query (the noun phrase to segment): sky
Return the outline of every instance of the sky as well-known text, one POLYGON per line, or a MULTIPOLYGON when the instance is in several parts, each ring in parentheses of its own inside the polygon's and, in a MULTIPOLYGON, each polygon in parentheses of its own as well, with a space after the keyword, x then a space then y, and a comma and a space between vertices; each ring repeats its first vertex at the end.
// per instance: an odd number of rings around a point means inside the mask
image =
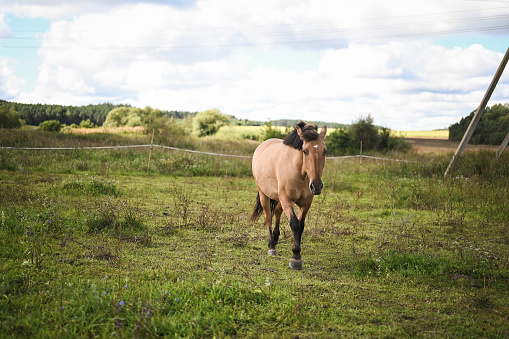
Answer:
MULTIPOLYGON (((396 130, 428 130, 446 128, 470 113, 478 107, 509 45, 509 0, 370 0, 344 1, 322 0, 165 0, 154 1, 118 0, 0 0, 0 99, 18 102, 84 106, 107 102, 143 107, 149 106, 163 110, 202 111, 215 108, 241 119, 264 121, 280 119, 297 119, 350 124, 371 114, 376 124, 396 130)), ((509 102, 509 69, 505 70, 488 105, 509 102)))

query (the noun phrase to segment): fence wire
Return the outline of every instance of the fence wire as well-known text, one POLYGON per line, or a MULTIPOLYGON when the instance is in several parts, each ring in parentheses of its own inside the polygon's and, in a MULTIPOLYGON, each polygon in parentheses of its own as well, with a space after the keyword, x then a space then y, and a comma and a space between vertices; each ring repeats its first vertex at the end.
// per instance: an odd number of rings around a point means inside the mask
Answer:
MULTIPOLYGON (((209 152, 186 149, 179 148, 175 147, 152 144, 146 144, 142 145, 131 145, 109 146, 97 146, 75 147, 27 147, 29 148, 0 146, 0 149, 25 150, 83 150, 106 149, 136 148, 149 147, 156 147, 178 151, 216 156, 241 158, 248 159, 252 159, 252 156, 245 156, 228 154, 209 152)), ((379 160, 385 161, 408 162, 414 162, 416 161, 403 160, 361 155, 353 155, 351 156, 342 156, 326 157, 326 160, 344 159, 355 158, 363 158, 379 160)))

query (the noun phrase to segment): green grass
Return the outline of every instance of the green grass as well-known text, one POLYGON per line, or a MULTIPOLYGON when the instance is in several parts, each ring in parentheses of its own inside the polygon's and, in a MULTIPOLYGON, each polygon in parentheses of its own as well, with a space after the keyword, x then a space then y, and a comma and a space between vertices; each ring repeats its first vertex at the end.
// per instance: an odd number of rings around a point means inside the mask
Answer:
MULTIPOLYGON (((267 232, 261 220, 252 225, 247 223, 256 195, 256 185, 250 175, 250 161, 216 158, 154 150, 147 175, 148 150, 110 151, 36 152, 4 150, 0 152, 0 332, 5 337, 40 337, 44 338, 99 337, 303 337, 508 337, 509 267, 508 209, 509 159, 505 154, 497 164, 487 152, 466 154, 449 180, 442 180, 449 156, 427 156, 416 163, 385 163, 327 160, 323 194, 316 197, 307 219, 302 245, 303 271, 288 270, 293 238, 284 217, 277 257, 267 256, 267 232)), ((203 148, 231 151, 207 140, 203 148)))

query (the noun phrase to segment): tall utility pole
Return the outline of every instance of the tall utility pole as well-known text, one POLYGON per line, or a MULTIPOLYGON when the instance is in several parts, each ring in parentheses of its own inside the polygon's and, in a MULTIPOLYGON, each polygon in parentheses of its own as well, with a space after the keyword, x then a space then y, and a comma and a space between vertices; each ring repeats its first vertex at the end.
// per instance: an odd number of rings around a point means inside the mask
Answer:
POLYGON ((488 89, 475 114, 456 151, 445 173, 444 172, 444 177, 447 177, 450 171, 454 165, 457 158, 462 155, 467 145, 470 140, 475 129, 483 114, 487 104, 500 78, 509 59, 509 48, 508 48, 502 61, 488 89))
POLYGON ((498 150, 496 154, 496 158, 499 159, 499 158, 508 144, 509 142, 509 131, 508 133, 504 139, 498 150))

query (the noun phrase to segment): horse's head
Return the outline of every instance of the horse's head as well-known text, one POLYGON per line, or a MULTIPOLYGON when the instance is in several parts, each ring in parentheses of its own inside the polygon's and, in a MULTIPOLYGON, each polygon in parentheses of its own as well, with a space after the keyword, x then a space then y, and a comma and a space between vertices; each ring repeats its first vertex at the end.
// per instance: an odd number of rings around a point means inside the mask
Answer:
POLYGON ((327 132, 327 127, 323 126, 319 135, 316 131, 312 134, 307 133, 297 125, 296 129, 297 133, 302 141, 302 147, 304 168, 309 179, 309 188, 312 194, 316 195, 320 194, 323 188, 323 183, 321 179, 325 163, 325 158, 327 150, 324 140, 327 132))

